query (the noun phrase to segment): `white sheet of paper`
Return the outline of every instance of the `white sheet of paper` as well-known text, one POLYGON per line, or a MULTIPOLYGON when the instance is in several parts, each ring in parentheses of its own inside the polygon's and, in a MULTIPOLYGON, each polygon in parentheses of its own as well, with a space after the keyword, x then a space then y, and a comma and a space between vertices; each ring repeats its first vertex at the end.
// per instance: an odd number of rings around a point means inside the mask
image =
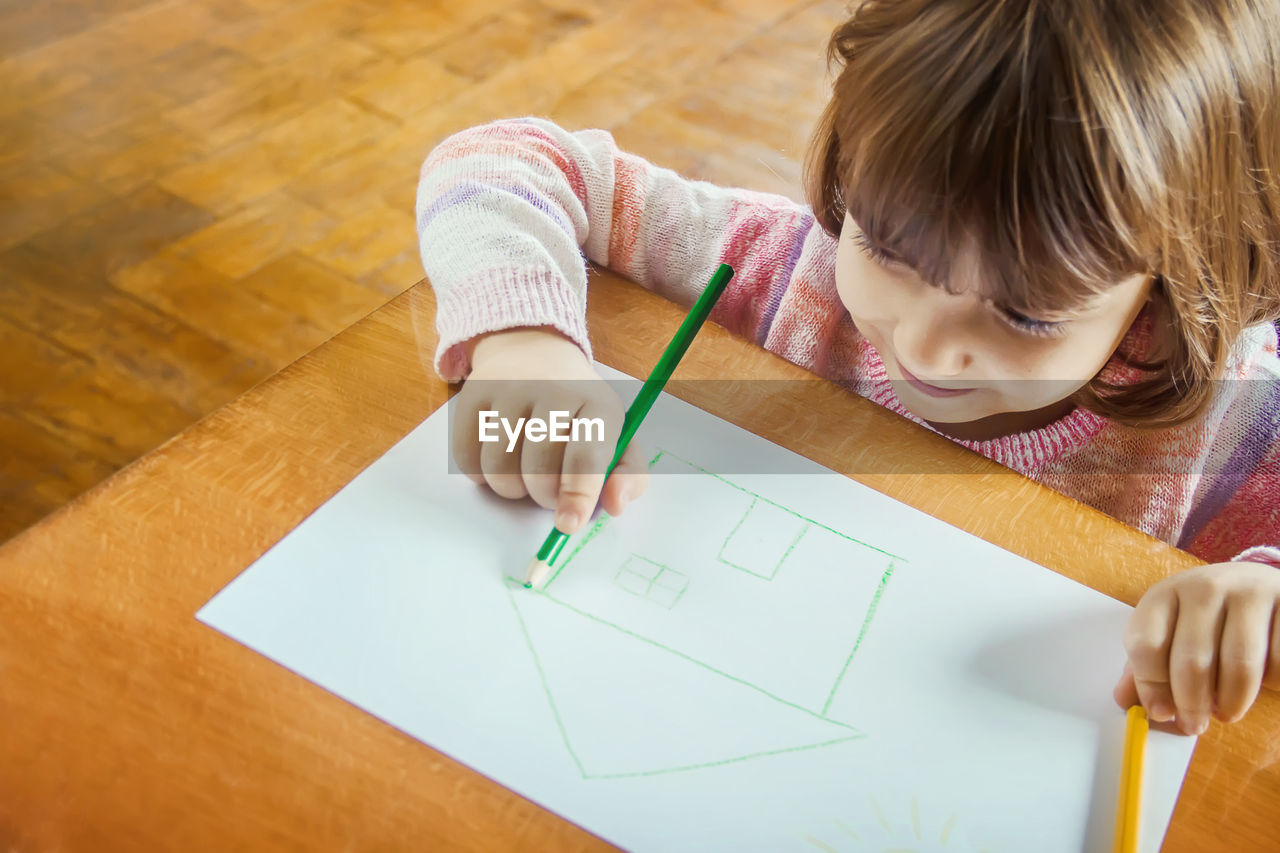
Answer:
MULTIPOLYGON (((433 414, 204 606, 197 618, 415 737, 610 841, 630 850, 1110 851, 1125 719, 1109 695, 1124 660, 1120 637, 1129 607, 851 481, 665 394, 636 439, 655 459, 649 493, 623 514, 570 541, 546 590, 528 591, 514 582, 550 527, 551 513, 526 503, 505 502, 446 469, 447 409, 433 414), (754 453, 762 469, 812 473, 712 475, 706 461, 754 453)), ((1152 732, 1147 749, 1141 850, 1159 849, 1195 740, 1152 732)))

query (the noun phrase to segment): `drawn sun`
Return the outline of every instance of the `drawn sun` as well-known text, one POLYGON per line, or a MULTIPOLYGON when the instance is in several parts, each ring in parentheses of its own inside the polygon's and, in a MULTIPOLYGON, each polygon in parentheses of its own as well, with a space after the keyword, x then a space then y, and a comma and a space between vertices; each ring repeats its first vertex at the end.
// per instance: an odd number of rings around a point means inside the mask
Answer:
POLYGON ((954 814, 939 822, 922 818, 918 798, 912 797, 909 807, 895 820, 873 799, 871 803, 871 818, 851 825, 845 821, 833 820, 831 827, 818 834, 803 834, 802 838, 812 849, 833 853, 852 851, 871 853, 993 853, 990 849, 973 847, 959 825, 959 818, 954 814))

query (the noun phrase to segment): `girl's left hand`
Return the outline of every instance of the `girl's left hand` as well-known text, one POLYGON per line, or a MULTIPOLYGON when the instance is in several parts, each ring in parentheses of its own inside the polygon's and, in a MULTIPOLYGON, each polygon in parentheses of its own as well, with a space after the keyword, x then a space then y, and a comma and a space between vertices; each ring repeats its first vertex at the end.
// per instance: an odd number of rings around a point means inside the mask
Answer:
POLYGON ((1129 660, 1113 695, 1123 709, 1140 702, 1154 722, 1176 721, 1177 728, 1189 735, 1206 731, 1211 714, 1226 723, 1240 719, 1253 703, 1262 686, 1280 689, 1280 569, 1259 563, 1237 562, 1206 565, 1179 573, 1153 586, 1143 595, 1129 621, 1124 639, 1129 660))

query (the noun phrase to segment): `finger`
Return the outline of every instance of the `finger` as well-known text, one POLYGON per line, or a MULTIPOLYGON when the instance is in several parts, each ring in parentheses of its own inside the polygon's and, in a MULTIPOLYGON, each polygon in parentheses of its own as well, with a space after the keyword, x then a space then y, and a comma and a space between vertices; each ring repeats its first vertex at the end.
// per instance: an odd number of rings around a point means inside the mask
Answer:
POLYGON ((543 424, 548 425, 548 430, 544 433, 540 429, 535 433, 526 432, 520 459, 521 472, 526 490, 535 502, 548 509, 556 509, 560 487, 561 472, 566 445, 563 441, 554 440, 549 426, 553 424, 552 411, 569 414, 565 406, 549 403, 540 403, 532 410, 530 418, 535 423, 539 418, 543 424), (541 440, 531 440, 534 434, 542 434, 541 440))
POLYGON ((640 445, 631 444, 625 452, 604 486, 600 502, 603 509, 612 516, 620 515, 630 503, 644 494, 649 484, 649 468, 646 451, 640 445))
POLYGON ((1223 602, 1221 595, 1198 585, 1192 588, 1184 588, 1179 596, 1179 610, 1170 651, 1169 667, 1171 688, 1176 708, 1176 716, 1180 727, 1186 734, 1200 734, 1207 728, 1213 705, 1213 691, 1216 679, 1217 649, 1222 628, 1223 602))
POLYGON ((575 416, 585 423, 596 422, 597 426, 589 427, 580 434, 577 441, 571 441, 565 448, 557 501, 556 527, 567 533, 575 532, 583 527, 594 511, 605 481, 605 473, 614 452, 621 428, 622 416, 621 403, 615 400, 592 399, 584 403, 575 416))
POLYGON ((1269 689, 1280 690, 1280 602, 1277 602, 1272 615, 1268 661, 1262 684, 1269 689))
MULTIPOLYGON (((1130 664, 1126 664, 1121 677, 1113 691, 1113 696, 1120 707, 1125 710, 1140 703, 1130 664)), ((1151 729, 1172 734, 1183 734, 1173 722, 1148 720, 1151 729)))
POLYGON ((1121 676, 1113 690, 1113 697, 1121 709, 1126 709, 1140 703, 1140 699, 1135 682, 1131 664, 1126 662, 1121 676))
POLYGON ((509 424, 500 430, 500 440, 483 443, 481 451, 481 468, 485 480, 497 495, 511 499, 523 498, 527 493, 521 473, 520 459, 523 448, 523 422, 530 414, 531 406, 527 404, 522 406, 506 406, 503 415, 509 424), (518 433, 513 441, 508 432, 508 428, 518 433))
POLYGON ((451 449, 454 462, 458 470, 478 484, 484 484, 481 463, 481 453, 482 445, 479 440, 479 412, 488 408, 487 401, 478 394, 469 394, 465 388, 455 397, 451 437, 451 449))
POLYGON ((1218 652, 1218 667, 1215 702, 1219 718, 1228 721, 1235 721, 1244 715, 1258 695, 1267 661, 1268 643, 1271 625, 1272 601, 1258 596, 1243 595, 1227 599, 1227 609, 1218 652))
POLYGON ((1169 655, 1174 626, 1178 615, 1178 602, 1175 594, 1169 588, 1157 586, 1144 595, 1136 607, 1125 630, 1124 641, 1135 686, 1142 704, 1151 719, 1161 721, 1172 719, 1175 708, 1169 680, 1169 655))

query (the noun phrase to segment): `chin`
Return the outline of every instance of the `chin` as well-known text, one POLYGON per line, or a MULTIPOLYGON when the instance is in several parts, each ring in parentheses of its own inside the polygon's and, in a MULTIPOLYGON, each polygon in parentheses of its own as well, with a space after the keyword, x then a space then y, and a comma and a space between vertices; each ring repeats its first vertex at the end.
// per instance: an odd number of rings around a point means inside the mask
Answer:
POLYGON ((917 391, 904 382, 892 382, 894 390, 902 404, 913 414, 926 421, 942 423, 967 423, 1000 413, 995 407, 985 405, 979 400, 967 399, 968 395, 958 398, 932 398, 917 391))

